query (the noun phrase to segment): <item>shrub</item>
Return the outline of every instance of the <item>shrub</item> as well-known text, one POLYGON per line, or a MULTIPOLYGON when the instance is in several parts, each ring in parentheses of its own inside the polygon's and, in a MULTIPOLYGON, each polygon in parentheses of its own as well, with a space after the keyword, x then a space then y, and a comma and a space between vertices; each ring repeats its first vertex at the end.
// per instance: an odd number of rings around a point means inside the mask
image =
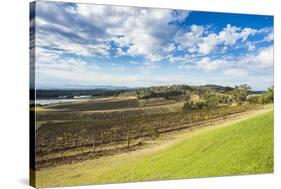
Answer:
POLYGON ((190 101, 191 102, 186 102, 183 107, 183 110, 188 111, 186 110, 191 110, 202 109, 207 107, 209 106, 205 103, 207 102, 200 101, 196 102, 190 101))
POLYGON ((247 97, 247 101, 252 104, 256 104, 259 103, 259 98, 260 100, 261 95, 254 94, 252 95, 248 95, 247 97))

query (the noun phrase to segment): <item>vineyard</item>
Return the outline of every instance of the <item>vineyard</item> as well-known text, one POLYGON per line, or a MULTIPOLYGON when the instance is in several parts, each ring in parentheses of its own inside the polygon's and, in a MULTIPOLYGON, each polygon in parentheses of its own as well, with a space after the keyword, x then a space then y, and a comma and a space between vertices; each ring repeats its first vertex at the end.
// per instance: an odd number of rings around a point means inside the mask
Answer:
MULTIPOLYGON (((50 166, 54 166, 66 163, 70 163, 86 159, 95 158, 125 151, 138 149, 145 145, 145 141, 150 140, 155 140, 163 133, 178 131, 184 129, 192 128, 209 125, 218 122, 240 115, 242 113, 260 108, 258 105, 242 105, 240 106, 224 106, 211 109, 205 109, 193 111, 181 112, 172 112, 165 106, 154 106, 142 108, 127 108, 101 111, 79 112, 55 112, 39 114, 38 119, 42 121, 49 120, 44 124, 38 129, 36 137, 36 168, 38 169, 50 166), (51 120, 58 120, 60 119, 66 120, 62 122, 52 122, 51 120)), ((117 103, 113 103, 110 107, 117 107, 117 103)))
POLYGON ((135 108, 140 107, 140 104, 138 100, 136 99, 131 99, 117 100, 111 99, 113 100, 91 100, 79 103, 61 104, 51 106, 48 108, 56 109, 60 110, 61 109, 68 111, 81 111, 100 110, 109 110, 118 109, 135 108))
POLYGON ((92 120, 115 119, 119 119, 134 118, 142 116, 148 116, 158 114, 164 114, 169 113, 172 111, 170 109, 165 106, 153 106, 155 107, 135 108, 113 109, 106 110, 86 111, 74 111, 54 112, 38 113, 38 121, 57 120, 92 120))
MULTIPOLYGON (((118 150, 107 150, 107 156, 116 153, 123 153, 104 158, 100 155, 105 155, 105 151, 91 152, 91 148, 84 149, 84 154, 69 156, 63 160, 69 163, 62 166, 51 167, 38 171, 36 175, 40 187, 53 186, 61 186, 67 184, 77 184, 89 182, 99 184, 107 182, 112 183, 117 181, 124 182, 134 182, 137 180, 158 180, 170 176, 174 179, 206 177, 212 175, 217 176, 236 175, 242 172, 246 174, 267 173, 272 173, 274 161, 273 134, 273 113, 271 107, 265 107, 265 109, 255 111, 225 122, 198 129, 190 129, 193 131, 166 133, 161 135, 159 139, 150 143, 146 146, 136 145, 132 148, 123 148, 118 150), (131 149, 138 150, 125 153, 131 149), (256 155, 261 153, 262 156, 256 155), (78 158, 80 162, 76 162, 78 158)), ((57 161, 52 161, 52 164, 61 164, 62 159, 57 158, 57 161)))

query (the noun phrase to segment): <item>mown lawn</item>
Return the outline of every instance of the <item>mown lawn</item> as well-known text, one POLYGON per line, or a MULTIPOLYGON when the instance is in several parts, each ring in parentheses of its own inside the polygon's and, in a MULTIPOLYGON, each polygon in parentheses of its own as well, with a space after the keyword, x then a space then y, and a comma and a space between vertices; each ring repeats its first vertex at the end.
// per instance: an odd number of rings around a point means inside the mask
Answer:
POLYGON ((218 176, 244 174, 267 173, 273 172, 273 112, 269 112, 231 125, 209 129, 207 128, 197 132, 192 133, 190 137, 188 137, 173 145, 158 151, 157 153, 147 153, 142 155, 126 154, 119 156, 106 158, 103 160, 93 160, 81 163, 53 168, 40 171, 37 174, 37 186, 55 186, 72 185, 102 183, 123 182, 150 180, 171 179, 218 176))

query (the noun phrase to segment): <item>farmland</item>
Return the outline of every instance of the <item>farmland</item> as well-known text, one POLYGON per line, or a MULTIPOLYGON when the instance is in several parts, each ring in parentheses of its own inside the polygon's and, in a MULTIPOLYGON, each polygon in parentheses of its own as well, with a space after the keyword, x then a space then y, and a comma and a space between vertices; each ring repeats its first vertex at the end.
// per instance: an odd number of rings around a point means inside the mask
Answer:
POLYGON ((271 106, 265 110, 259 111, 239 118, 233 119, 225 123, 215 125, 212 127, 206 127, 181 133, 175 133, 163 135, 160 139, 146 148, 140 150, 98 159, 84 161, 80 163, 65 165, 59 167, 49 168, 39 171, 37 177, 39 186, 53 186, 74 185, 100 183, 127 182, 149 180, 186 178, 198 177, 261 173, 269 173, 273 171, 273 115, 271 106), (130 160, 130 164, 126 163, 130 160), (70 170, 77 170, 74 172, 70 170))
MULTIPOLYGON (((78 165, 84 162, 92 161, 97 162, 108 159, 140 152, 153 150, 153 147, 159 143, 164 146, 168 145, 177 139, 181 139, 189 143, 189 138, 181 137, 188 133, 206 128, 211 128, 211 126, 227 123, 233 120, 242 120, 249 116, 261 114, 272 110, 270 103, 251 103, 244 98, 244 101, 237 101, 229 88, 209 89, 194 89, 187 91, 185 87, 176 88, 177 92, 169 91, 170 90, 176 90, 172 87, 166 88, 161 87, 160 93, 157 87, 158 93, 151 92, 139 92, 135 94, 144 96, 138 97, 133 95, 133 91, 118 93, 120 95, 91 97, 71 102, 59 103, 43 105, 37 105, 31 110, 36 112, 35 161, 35 170, 40 175, 58 168, 78 165), (172 94, 172 96, 167 96, 167 94, 172 94), (163 88, 166 92, 162 93, 163 88), (224 93, 220 90, 226 90, 224 93)), ((134 178, 144 179, 177 178, 177 174, 157 177, 153 174, 146 178, 137 174, 134 178)), ((114 176, 99 176, 97 181, 89 181, 89 183, 96 183, 107 182, 106 178, 111 178, 107 181, 114 182, 114 176)), ((186 172, 181 175, 191 177, 204 175, 206 173, 190 175, 186 172)), ((271 100, 271 92, 266 92, 266 99, 271 100)), ((244 93, 232 89, 236 95, 244 95, 244 93)), ((212 142, 213 139, 206 137, 207 143, 212 142)), ((122 181, 130 181, 135 179, 130 177, 122 181)), ((46 182, 41 175, 42 183, 46 182)), ((169 151, 174 150, 164 148, 169 151)))
POLYGON ((76 111, 95 110, 110 110, 119 109, 136 108, 140 107, 139 101, 135 99, 122 99, 118 100, 112 99, 101 99, 97 100, 89 100, 84 102, 78 103, 72 103, 60 105, 54 105, 48 108, 63 109, 65 109, 71 111, 76 111))

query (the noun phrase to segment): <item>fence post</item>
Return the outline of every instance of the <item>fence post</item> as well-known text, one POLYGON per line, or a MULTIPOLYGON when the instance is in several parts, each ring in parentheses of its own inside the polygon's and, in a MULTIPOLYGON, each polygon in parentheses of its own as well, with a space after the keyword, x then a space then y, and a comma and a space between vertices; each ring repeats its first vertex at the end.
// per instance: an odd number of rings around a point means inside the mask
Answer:
POLYGON ((127 133, 127 145, 129 148, 130 142, 130 129, 127 133))
POLYGON ((101 135, 101 139, 100 150, 102 150, 102 146, 104 139, 104 130, 102 128, 101 135))
POLYGON ((110 134, 110 143, 114 142, 113 141, 113 131, 111 129, 110 134))
POLYGON ((93 151, 95 154, 95 135, 93 138, 93 151))

